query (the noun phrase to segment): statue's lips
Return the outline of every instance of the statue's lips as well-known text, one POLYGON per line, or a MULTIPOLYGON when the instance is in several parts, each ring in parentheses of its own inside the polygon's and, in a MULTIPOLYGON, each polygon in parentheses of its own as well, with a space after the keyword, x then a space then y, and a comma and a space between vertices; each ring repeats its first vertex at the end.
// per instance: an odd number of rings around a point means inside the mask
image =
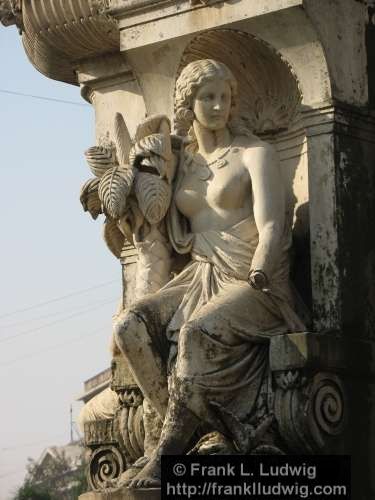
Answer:
POLYGON ((221 115, 214 114, 216 115, 212 115, 209 117, 213 120, 225 120, 226 117, 225 116, 220 114, 221 115))

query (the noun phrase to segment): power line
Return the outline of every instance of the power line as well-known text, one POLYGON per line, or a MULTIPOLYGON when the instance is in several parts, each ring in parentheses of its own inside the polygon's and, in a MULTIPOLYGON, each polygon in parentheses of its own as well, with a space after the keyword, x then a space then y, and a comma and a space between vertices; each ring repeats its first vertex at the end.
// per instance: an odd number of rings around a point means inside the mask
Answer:
POLYGON ((30 323, 48 318, 65 314, 68 312, 78 312, 84 310, 88 306, 95 305, 101 305, 105 301, 101 300, 99 301, 95 301, 85 305, 87 306, 85 307, 83 309, 81 304, 79 307, 72 308, 74 309, 56 311, 36 317, 15 322, 6 324, 0 324, 0 330, 11 328, 26 324, 30 324, 30 323))
POLYGON ((119 280, 113 280, 106 282, 84 289, 74 292, 46 301, 24 308, 16 310, 0 315, 0 319, 24 312, 41 307, 45 305, 53 303, 64 300, 68 298, 86 293, 93 290, 101 288, 118 281, 119 280))
MULTIPOLYGON (((20 469, 14 470, 13 471, 6 474, 4 474, 0 475, 0 480, 10 476, 21 472, 21 468, 18 468, 20 469)), ((24 467, 22 468, 23 470, 24 468, 24 467)))
POLYGON ((105 325, 94 330, 89 333, 87 333, 69 341, 55 345, 45 349, 32 353, 26 355, 9 361, 5 363, 0 364, 0 368, 9 366, 23 360, 38 356, 41 354, 65 347, 65 346, 80 342, 81 341, 88 337, 92 337, 102 332, 106 327, 105 325))
POLYGON ((1 452, 5 452, 27 447, 36 446, 40 444, 46 443, 58 438, 65 436, 65 432, 57 435, 34 442, 26 443, 19 445, 1 448, 1 452))
MULTIPOLYGON (((23 331, 13 335, 0 339, 0 343, 2 343, 13 340, 22 336, 39 331, 43 329, 69 320, 76 317, 81 316, 99 307, 96 304, 94 307, 91 307, 83 311, 76 313, 70 315, 64 318, 42 325, 38 327, 23 331)), ((107 301, 101 304, 101 306, 116 302, 116 299, 112 299, 109 301, 107 301)))
POLYGON ((64 104, 76 105, 77 106, 89 107, 89 105, 84 103, 81 103, 73 101, 66 100, 55 98, 51 98, 43 96, 36 95, 23 93, 4 89, 0 89, 0 93, 9 94, 11 95, 24 97, 53 102, 64 104))

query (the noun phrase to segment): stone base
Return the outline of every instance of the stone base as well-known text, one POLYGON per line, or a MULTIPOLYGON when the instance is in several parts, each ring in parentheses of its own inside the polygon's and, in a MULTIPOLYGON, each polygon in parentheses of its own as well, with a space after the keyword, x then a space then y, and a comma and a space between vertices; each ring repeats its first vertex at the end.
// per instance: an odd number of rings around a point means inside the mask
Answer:
POLYGON ((114 490, 107 489, 101 493, 102 492, 89 492, 79 496, 79 500, 161 500, 161 492, 160 488, 140 489, 136 489, 120 488, 118 489, 112 489, 114 490))

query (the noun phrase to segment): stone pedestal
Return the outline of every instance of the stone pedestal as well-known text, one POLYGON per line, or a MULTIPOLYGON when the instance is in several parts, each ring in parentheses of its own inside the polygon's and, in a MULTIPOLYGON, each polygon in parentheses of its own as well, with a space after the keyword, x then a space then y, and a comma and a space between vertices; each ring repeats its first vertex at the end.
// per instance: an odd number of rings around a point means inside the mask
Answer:
POLYGON ((121 488, 113 490, 106 490, 102 492, 89 492, 79 496, 79 500, 161 500, 161 492, 159 488, 142 489, 136 490, 132 490, 125 488, 121 488))

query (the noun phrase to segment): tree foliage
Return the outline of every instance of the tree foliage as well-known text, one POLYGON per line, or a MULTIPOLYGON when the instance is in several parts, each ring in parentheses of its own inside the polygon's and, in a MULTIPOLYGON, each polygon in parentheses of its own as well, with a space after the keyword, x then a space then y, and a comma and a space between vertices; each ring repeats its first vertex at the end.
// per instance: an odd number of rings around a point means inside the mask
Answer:
POLYGON ((55 456, 49 455, 40 463, 29 458, 27 468, 28 472, 24 483, 18 490, 12 500, 76 500, 80 494, 86 492, 88 488, 85 473, 85 465, 83 460, 77 464, 71 459, 69 459, 63 451, 56 451, 55 456))

